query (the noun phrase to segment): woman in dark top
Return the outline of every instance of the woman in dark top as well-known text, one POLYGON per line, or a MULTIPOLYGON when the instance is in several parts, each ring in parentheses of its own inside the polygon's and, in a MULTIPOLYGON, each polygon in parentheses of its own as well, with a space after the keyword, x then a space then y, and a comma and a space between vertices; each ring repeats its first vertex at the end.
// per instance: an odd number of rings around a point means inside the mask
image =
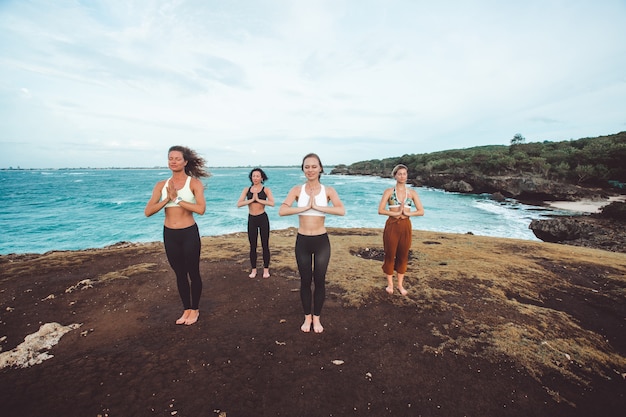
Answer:
POLYGON ((270 260, 269 240, 270 228, 269 219, 265 210, 265 206, 274 206, 274 199, 270 188, 263 186, 268 177, 261 168, 253 168, 249 174, 249 178, 252 186, 244 188, 237 203, 238 208, 247 205, 249 210, 248 221, 248 237, 250 245, 250 257, 251 269, 250 278, 255 278, 257 274, 257 241, 259 234, 261 238, 264 271, 263 278, 270 278, 269 268, 270 260))

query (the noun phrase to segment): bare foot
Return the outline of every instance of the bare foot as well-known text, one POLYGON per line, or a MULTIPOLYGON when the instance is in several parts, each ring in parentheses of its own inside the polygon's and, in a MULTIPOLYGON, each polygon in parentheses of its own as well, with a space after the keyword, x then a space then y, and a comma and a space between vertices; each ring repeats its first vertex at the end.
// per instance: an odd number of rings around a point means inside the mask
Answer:
POLYGON ((255 278, 257 274, 257 272, 256 268, 254 269, 251 270, 253 271, 249 274, 249 278, 255 278))
POLYGON ((403 296, 406 296, 408 293, 408 291, 402 287, 398 287, 398 289, 403 296))
POLYGON ((263 278, 269 278, 270 276, 269 269, 266 268, 264 269, 263 278))
POLYGON ((318 316, 314 316, 313 319, 313 328, 315 333, 322 333, 324 329, 322 325, 321 326, 320 317, 318 316))
POLYGON ((199 317, 199 310, 190 310, 189 309, 190 313, 184 324, 187 325, 191 325, 197 322, 197 321, 199 317))
POLYGON ((185 324, 186 320, 188 319, 190 314, 192 310, 185 310, 182 316, 177 320, 176 319, 176 324, 179 325, 185 324))
POLYGON ((301 326, 301 331, 306 333, 310 332, 311 328, 312 320, 310 315, 307 315, 302 325, 301 326))
POLYGON ((388 294, 393 294, 394 291, 393 286, 387 286, 385 289, 388 294))

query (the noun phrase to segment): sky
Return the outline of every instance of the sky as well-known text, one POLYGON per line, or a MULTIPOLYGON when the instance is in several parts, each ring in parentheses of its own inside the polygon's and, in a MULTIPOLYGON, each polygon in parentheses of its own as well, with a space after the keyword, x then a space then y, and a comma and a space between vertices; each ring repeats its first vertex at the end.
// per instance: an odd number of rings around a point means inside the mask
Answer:
POLYGON ((209 167, 299 165, 306 152, 317 152, 325 166, 346 163, 486 145, 508 145, 515 134, 521 134, 527 142, 568 140, 612 134, 626 130, 626 0, 538 0, 516 1, 480 0, 194 0, 0 0, 0 168, 166 167, 169 146, 187 145, 207 159, 209 167))

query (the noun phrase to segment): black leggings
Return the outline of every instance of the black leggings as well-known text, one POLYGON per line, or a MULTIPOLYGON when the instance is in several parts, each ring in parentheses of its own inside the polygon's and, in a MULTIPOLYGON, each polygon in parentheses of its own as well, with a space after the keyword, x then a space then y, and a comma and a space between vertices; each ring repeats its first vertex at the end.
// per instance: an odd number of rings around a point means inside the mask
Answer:
POLYGON ((325 298, 325 278, 330 258, 331 250, 328 234, 324 234, 315 236, 310 236, 298 234, 295 247, 295 252, 298 268, 301 278, 300 295, 305 316, 311 314, 313 306, 313 314, 317 316, 321 316, 321 312, 325 298), (315 289, 313 294, 311 286, 313 281, 315 289))
POLYGON ((173 229, 165 227, 163 233, 165 250, 169 263, 176 275, 177 285, 184 309, 199 309, 199 302, 202 290, 202 282, 199 269, 201 243, 197 224, 183 229, 173 229))
POLYGON ((264 268, 269 268, 270 260, 269 240, 270 228, 269 219, 267 213, 263 212, 262 214, 254 215, 249 214, 248 219, 248 237, 250 245, 250 261, 252 268, 257 268, 257 238, 260 233, 264 268))

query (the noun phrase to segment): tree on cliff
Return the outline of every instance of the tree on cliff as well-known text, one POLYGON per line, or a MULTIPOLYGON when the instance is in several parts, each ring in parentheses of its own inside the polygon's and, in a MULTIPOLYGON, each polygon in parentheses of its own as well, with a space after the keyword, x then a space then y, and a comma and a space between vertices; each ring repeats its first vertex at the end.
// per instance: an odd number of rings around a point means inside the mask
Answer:
POLYGON ((626 131, 612 135, 557 142, 548 141, 525 143, 525 139, 520 133, 516 134, 511 141, 511 146, 501 145, 491 145, 442 151, 425 154, 406 154, 402 156, 375 160, 356 162, 343 169, 343 173, 366 175, 389 175, 390 167, 403 162, 409 169, 409 178, 414 179, 419 177, 431 179, 444 176, 454 176, 462 179, 471 176, 501 176, 536 177, 557 182, 595 187, 606 187, 616 183, 626 183, 626 131))
POLYGON ((525 143, 526 138, 519 133, 518 133, 514 135, 510 142, 511 146, 513 146, 525 143))

